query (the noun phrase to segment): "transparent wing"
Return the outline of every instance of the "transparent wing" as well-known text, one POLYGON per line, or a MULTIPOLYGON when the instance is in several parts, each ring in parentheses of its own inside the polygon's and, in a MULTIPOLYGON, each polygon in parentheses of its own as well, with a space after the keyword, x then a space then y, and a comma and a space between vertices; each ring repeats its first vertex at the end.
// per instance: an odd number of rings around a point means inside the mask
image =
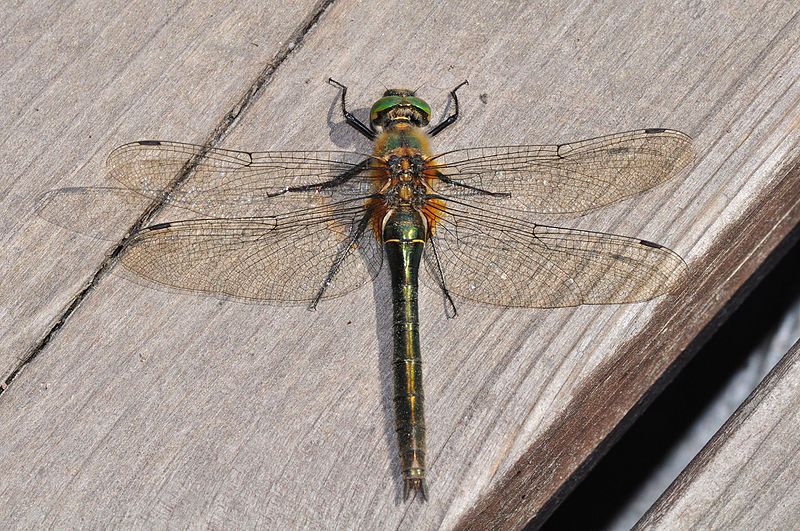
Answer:
POLYGON ((361 204, 346 203, 274 216, 256 218, 187 220, 154 225, 133 235, 121 259, 125 268, 150 283, 185 291, 209 294, 253 302, 263 301, 297 303, 313 301, 325 284, 324 299, 342 295, 360 287, 378 273, 382 258, 382 251, 369 227, 361 233, 367 210, 361 204), (330 276, 335 269, 339 274, 330 276))
POLYGON ((497 306, 544 308, 564 307, 586 304, 628 303, 646 300, 666 293, 677 284, 686 270, 683 260, 670 249, 648 241, 610 234, 531 224, 521 220, 468 205, 450 203, 436 226, 434 241, 446 285, 450 292, 465 299, 497 306))
POLYGON ((579 213, 607 205, 649 189, 675 176, 694 159, 690 137, 681 132, 665 129, 646 129, 615 134, 568 144, 490 147, 451 151, 434 159, 444 177, 434 188, 442 196, 468 200, 474 204, 541 214, 579 213))
MULTIPOLYGON (((151 204, 153 200, 127 189, 94 187, 68 187, 47 191, 38 198, 36 206, 36 214, 51 223, 68 230, 95 238, 112 241, 119 241, 125 234, 136 220, 151 204)), ((195 217, 184 211, 182 217, 195 217)))
POLYGON ((336 201, 369 194, 373 185, 367 169, 369 155, 351 152, 331 151, 298 151, 244 152, 166 141, 139 141, 120 146, 109 155, 106 163, 110 179, 149 198, 163 200, 168 204, 210 216, 241 217, 265 214, 265 202, 269 201, 270 215, 277 208, 285 212, 305 206, 318 205, 321 197, 336 201), (171 190, 172 183, 183 172, 190 172, 177 190, 171 190), (323 185, 343 176, 347 176, 333 187, 323 185), (291 190, 310 186, 310 190, 291 190))

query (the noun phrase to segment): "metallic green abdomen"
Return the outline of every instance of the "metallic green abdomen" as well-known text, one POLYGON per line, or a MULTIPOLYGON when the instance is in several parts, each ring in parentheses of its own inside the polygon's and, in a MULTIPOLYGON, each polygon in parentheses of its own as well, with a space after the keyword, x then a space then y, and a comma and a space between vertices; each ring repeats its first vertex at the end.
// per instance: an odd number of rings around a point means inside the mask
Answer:
POLYGON ((418 274, 425 241, 425 223, 420 213, 409 207, 400 207, 389 215, 383 230, 384 247, 392 278, 394 353, 393 357, 394 375, 394 401, 396 426, 401 464, 404 481, 404 498, 412 491, 417 491, 426 499, 424 479, 425 473, 425 427, 423 410, 422 373, 419 334, 418 301, 418 274))

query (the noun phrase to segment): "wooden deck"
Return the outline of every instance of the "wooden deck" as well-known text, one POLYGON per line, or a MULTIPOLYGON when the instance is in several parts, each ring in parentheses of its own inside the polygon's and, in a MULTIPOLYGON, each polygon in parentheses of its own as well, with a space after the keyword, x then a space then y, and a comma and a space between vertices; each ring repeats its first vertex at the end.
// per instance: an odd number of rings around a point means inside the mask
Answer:
POLYGON ((800 220, 800 10, 785 2, 743 4, 728 13, 701 1, 656 4, 553 2, 546 9, 512 2, 492 4, 357 2, 347 0, 221 4, 207 1, 164 4, 139 1, 100 3, 79 0, 54 7, 33 2, 0 8, 2 95, 0 169, 3 232, 0 427, 0 520, 11 527, 204 527, 466 529, 513 528, 545 517, 703 341, 708 330, 736 301, 735 294, 800 220), (635 235, 672 247, 686 259, 692 273, 677 294, 648 303, 558 310, 499 310, 462 303, 458 319, 446 320, 439 296, 423 289, 421 307, 430 472, 430 503, 402 503, 392 417, 388 278, 308 313, 304 308, 240 304, 146 289, 121 277, 106 256, 115 245, 59 229, 34 215, 41 193, 65 186, 104 185, 103 159, 114 146, 137 139, 168 139, 246 149, 370 149, 343 121, 329 75, 349 84, 352 108, 361 116, 386 86, 414 86, 441 116, 451 87, 468 78, 461 95, 463 119, 436 139, 439 151, 466 146, 563 142, 645 127, 678 128, 694 137, 698 161, 685 178, 564 225, 635 235))
POLYGON ((795 527, 800 518, 800 496, 796 487, 800 481, 800 465, 797 460, 800 428, 800 342, 798 342, 728 421, 638 524, 638 529, 685 529, 694 528, 717 529, 786 529, 795 527))

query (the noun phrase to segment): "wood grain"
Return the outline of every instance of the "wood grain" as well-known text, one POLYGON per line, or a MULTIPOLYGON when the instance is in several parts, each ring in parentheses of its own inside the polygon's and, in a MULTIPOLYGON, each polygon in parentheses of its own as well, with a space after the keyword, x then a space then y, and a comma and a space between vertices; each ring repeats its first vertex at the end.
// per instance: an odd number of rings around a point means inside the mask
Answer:
POLYGON ((699 528, 730 529, 788 529, 796 527, 800 514, 797 486, 800 479, 800 465, 796 459, 800 426, 800 343, 796 343, 759 386, 675 481, 637 525, 637 529, 699 528))
MULTIPOLYGON (((0 374, 4 383, 61 317, 65 309, 97 268, 110 244, 55 234, 53 226, 34 216, 40 194, 60 186, 106 185, 102 161, 114 146, 143 136, 151 138, 177 137, 201 143, 214 136, 218 125, 229 123, 247 90, 287 47, 295 29, 286 27, 279 21, 287 16, 300 22, 312 12, 312 0, 288 6, 277 5, 243 12, 234 9, 220 10, 214 2, 105 2, 101 9, 87 1, 53 9, 30 1, 23 10, 6 6, 0 29, 7 36, 0 56, 3 66, 0 161, 2 185, 3 270, 4 318, 0 334, 0 374)), ((142 213, 132 211, 130 224, 142 213)))
POLYGON ((145 526, 398 528, 515 527, 538 515, 540 519, 594 460, 619 427, 669 378, 682 353, 799 219, 797 180, 790 171, 799 154, 798 9, 776 2, 724 12, 700 2, 658 4, 552 2, 545 8, 523 4, 393 3, 337 0, 328 5, 311 29, 306 22, 321 6, 256 2, 218 13, 218 5, 180 4, 163 14, 143 2, 129 2, 109 13, 82 14, 83 1, 32 31, 45 8, 27 3, 6 28, 18 47, 4 48, 0 60, 9 65, 3 94, 25 93, 1 151, 9 191, 2 217, 9 266, 2 280, 4 371, 13 371, 59 319, 64 322, 1 396, 0 519, 20 527, 145 526), (33 214, 34 199, 43 191, 67 184, 101 184, 102 158, 114 145, 143 137, 203 142, 248 93, 251 104, 220 132, 225 147, 248 149, 371 149, 340 118, 336 91, 323 82, 330 75, 349 85, 352 106, 361 117, 386 84, 412 86, 443 115, 448 91, 466 77, 460 122, 436 139, 438 150, 481 145, 563 142, 642 127, 672 127, 694 136, 698 161, 687 177, 598 213, 556 223, 638 236, 670 246, 686 258, 693 275, 678 294, 646 304, 539 311, 459 305, 459 318, 447 320, 437 294, 422 289, 420 309, 426 391, 431 500, 426 504, 402 504, 391 409, 389 280, 382 274, 372 287, 322 305, 314 314, 302 308, 247 305, 149 290, 114 275, 101 277, 70 316, 61 311, 101 265, 108 247, 45 224, 33 214), (90 48, 85 36, 98 50, 73 66, 52 42, 74 51, 90 48), (257 79, 281 49, 289 52, 265 81, 257 79))
MULTIPOLYGON (((730 227, 704 257, 705 268, 694 276, 675 297, 680 307, 661 306, 641 333, 620 346, 618 353, 606 361, 581 388, 559 420, 544 437, 550 444, 531 448, 497 490, 506 494, 501 498, 487 497, 462 520, 463 528, 482 529, 513 520, 519 507, 525 507, 533 491, 534 504, 543 508, 532 520, 534 526, 543 523, 549 513, 569 491, 570 483, 559 484, 554 478, 591 465, 591 461, 599 458, 633 419, 637 410, 653 399, 680 369, 747 294, 752 287, 744 284, 753 274, 765 275, 765 271, 758 272, 741 266, 755 249, 744 245, 730 245, 732 241, 759 241, 770 250, 782 244, 783 236, 800 222, 800 165, 794 165, 759 204, 744 214, 740 222, 730 227), (697 331, 695 321, 699 310, 710 304, 708 293, 728 293, 727 302, 704 329, 697 331), (684 352, 674 358, 658 356, 636 356, 640 352, 665 353, 676 338, 687 343, 684 352), (570 451, 577 439, 594 440, 594 451, 582 461, 570 451), (621 419, 612 433, 595 431, 616 415, 619 409, 626 407, 629 412, 626 418, 621 419), (764 205, 777 205, 786 197, 796 198, 788 213, 783 211, 784 204, 776 211, 764 205), (543 485, 552 485, 554 490, 547 492, 543 485), (531 466, 540 463, 549 463, 549 467, 531 466), (640 392, 643 385, 649 386, 646 393, 640 392), (694 330, 694 338, 685 333, 694 330)), ((515 524, 525 523, 520 517, 515 524)))

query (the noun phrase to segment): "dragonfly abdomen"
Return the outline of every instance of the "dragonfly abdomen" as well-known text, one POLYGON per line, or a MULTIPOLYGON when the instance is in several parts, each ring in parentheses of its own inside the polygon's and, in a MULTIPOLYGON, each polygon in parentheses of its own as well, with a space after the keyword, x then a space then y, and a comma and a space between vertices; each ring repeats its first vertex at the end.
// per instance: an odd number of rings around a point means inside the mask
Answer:
POLYGON ((402 206, 388 213, 383 229, 384 247, 392 278, 394 395, 395 417, 399 452, 404 483, 404 499, 411 491, 418 492, 425 500, 425 426, 423 408, 422 368, 420 350, 418 306, 418 273, 425 242, 426 226, 423 215, 409 206, 402 206))

